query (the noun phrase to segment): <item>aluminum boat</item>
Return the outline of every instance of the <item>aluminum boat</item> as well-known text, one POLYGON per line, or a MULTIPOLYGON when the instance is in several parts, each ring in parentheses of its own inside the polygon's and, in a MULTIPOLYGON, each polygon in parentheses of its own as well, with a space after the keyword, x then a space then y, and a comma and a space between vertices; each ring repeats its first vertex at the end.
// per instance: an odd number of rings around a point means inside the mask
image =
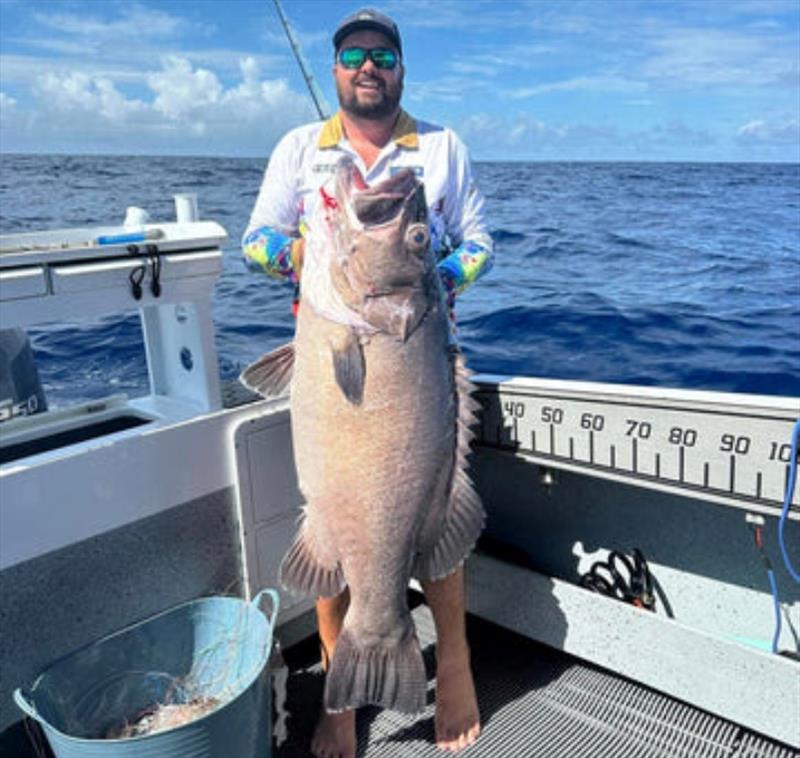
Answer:
MULTIPOLYGON (((467 565, 468 624, 484 733, 464 756, 795 756, 800 748, 800 588, 791 579, 779 546, 779 525, 788 556, 800 557, 800 493, 783 509, 791 465, 791 441, 800 399, 485 375, 476 376, 482 412, 472 471, 489 516, 485 535, 467 565), (652 602, 613 596, 591 570, 637 550, 652 602)), ((210 297, 220 272, 226 231, 180 198, 176 221, 11 235, 0 238, 0 325, 20 329, 88 316, 140 314, 149 373, 149 393, 136 399, 118 395, 66 408, 24 415, 9 410, 0 427, 0 755, 36 755, 10 695, 52 661, 127 625, 188 600, 212 594, 252 595, 277 583, 277 568, 293 534, 302 500, 294 471, 287 398, 264 400, 219 377, 210 297)), ((312 602, 284 593, 276 634, 289 669, 275 672, 274 756, 307 755, 321 693, 312 602)), ((358 715, 359 756, 441 756, 432 741, 433 633, 428 609, 414 586, 409 591, 430 674, 431 706, 415 718, 369 707, 358 715)))

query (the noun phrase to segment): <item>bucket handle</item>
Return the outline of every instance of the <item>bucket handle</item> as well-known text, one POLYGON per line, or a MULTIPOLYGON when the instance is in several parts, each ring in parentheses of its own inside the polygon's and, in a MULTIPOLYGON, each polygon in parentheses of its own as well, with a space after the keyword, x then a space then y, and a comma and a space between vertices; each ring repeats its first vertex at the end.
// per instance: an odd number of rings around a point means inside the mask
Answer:
POLYGON ((30 695, 21 688, 16 688, 13 693, 13 698, 17 706, 29 717, 39 722, 40 717, 33 704, 30 699, 30 695))
POLYGON ((271 603, 271 612, 269 615, 265 613, 264 614, 267 618, 270 627, 274 627, 274 621, 278 614, 280 603, 280 598, 278 592, 271 588, 264 588, 251 600, 251 606, 256 609, 260 609, 261 603, 265 595, 269 596, 271 603))

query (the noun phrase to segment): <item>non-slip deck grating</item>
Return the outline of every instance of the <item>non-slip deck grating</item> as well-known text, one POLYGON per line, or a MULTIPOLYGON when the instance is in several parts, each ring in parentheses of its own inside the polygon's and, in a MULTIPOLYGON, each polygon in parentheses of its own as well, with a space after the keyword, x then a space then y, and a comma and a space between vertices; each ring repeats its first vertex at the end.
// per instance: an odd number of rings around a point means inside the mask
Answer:
POLYGON ((797 751, 793 751, 781 745, 772 742, 759 735, 749 733, 744 736, 737 750, 733 755, 733 758, 798 758, 800 755, 797 751))
MULTIPOLYGON (((746 731, 738 726, 470 616, 468 628, 483 728, 477 744, 457 754, 462 758, 797 758, 795 751, 746 731)), ((358 758, 444 758, 433 742, 434 686, 434 630, 429 609, 422 604, 413 611, 428 670, 428 705, 424 713, 414 717, 370 707, 358 712, 358 758)), ((292 672, 288 688, 288 739, 275 751, 275 758, 296 758, 309 755, 309 741, 317 717, 323 681, 313 645, 286 654, 292 672)))

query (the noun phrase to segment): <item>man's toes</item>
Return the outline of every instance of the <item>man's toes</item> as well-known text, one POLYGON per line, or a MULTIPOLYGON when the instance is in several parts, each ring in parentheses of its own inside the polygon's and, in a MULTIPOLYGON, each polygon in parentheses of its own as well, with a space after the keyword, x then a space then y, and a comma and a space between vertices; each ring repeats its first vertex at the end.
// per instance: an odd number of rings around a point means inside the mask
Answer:
POLYGON ((450 732, 444 732, 437 741, 437 747, 443 750, 450 751, 458 751, 458 735, 450 732))
POLYGON ((448 731, 438 734, 436 740, 437 747, 443 750, 454 752, 461 750, 475 742, 480 733, 480 724, 475 724, 470 727, 455 731, 448 731))

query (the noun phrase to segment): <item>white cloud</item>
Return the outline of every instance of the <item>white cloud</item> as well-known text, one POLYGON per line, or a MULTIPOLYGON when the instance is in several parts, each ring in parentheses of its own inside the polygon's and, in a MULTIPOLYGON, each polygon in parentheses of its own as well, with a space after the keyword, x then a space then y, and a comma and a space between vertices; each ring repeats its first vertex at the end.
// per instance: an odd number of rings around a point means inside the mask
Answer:
POLYGON ((453 56, 446 63, 448 68, 460 74, 475 75, 486 77, 496 76, 503 73, 502 69, 510 68, 515 71, 535 68, 540 65, 544 56, 553 56, 560 52, 558 48, 551 44, 529 44, 505 45, 490 52, 474 52, 467 56, 453 56))
POLYGON ((0 111, 13 108, 16 106, 17 102, 15 98, 8 96, 5 92, 0 91, 0 111))
POLYGON ((714 135, 705 130, 691 127, 680 121, 659 123, 645 129, 622 129, 612 124, 584 122, 551 122, 526 113, 519 113, 513 116, 495 116, 482 111, 458 123, 457 128, 475 158, 482 159, 487 157, 519 160, 542 159, 558 159, 566 155, 579 160, 633 160, 643 157, 650 159, 672 159, 683 154, 698 159, 718 159, 724 147, 714 135))
POLYGON ((741 126, 737 131, 737 136, 740 142, 747 143, 793 144, 800 147, 800 119, 787 119, 780 122, 770 122, 760 119, 755 119, 741 126))
POLYGON ((30 116, 21 111, 16 99, 5 92, 0 91, 0 150, 9 150, 9 142, 8 137, 18 131, 24 130, 30 120, 30 116))
POLYGON ((141 98, 130 97, 109 77, 93 75, 84 71, 45 72, 37 75, 32 90, 34 105, 23 110, 18 104, 8 107, 14 99, 6 93, 0 102, 3 106, 6 149, 34 144, 56 146, 81 141, 99 152, 123 145, 128 152, 214 152, 220 154, 265 154, 287 129, 313 117, 309 100, 305 95, 292 91, 285 79, 262 79, 259 61, 254 57, 239 59, 239 81, 226 88, 213 70, 194 66, 182 56, 167 56, 162 60, 161 69, 143 72, 149 94, 141 98), (4 116, 13 111, 16 115, 12 121, 4 116))
POLYGON ((290 126, 313 118, 311 102, 307 94, 294 92, 285 79, 272 79, 264 80, 260 78, 260 68, 255 58, 246 58, 239 61, 243 80, 238 86, 226 90, 214 107, 207 111, 206 118, 215 124, 217 129, 224 130, 226 123, 235 118, 240 125, 251 129, 256 135, 262 128, 266 133, 273 132, 280 134, 290 126))
MULTIPOLYGON (((97 43, 85 40, 71 40, 55 37, 50 33, 45 36, 25 37, 6 40, 18 46, 44 50, 62 56, 71 56, 78 59, 85 58, 89 55, 99 55, 101 51, 97 43)), ((52 59, 46 59, 52 63, 52 59)))
POLYGON ((631 133, 630 138, 637 144, 644 148, 679 146, 698 148, 705 148, 714 145, 718 139, 706 130, 691 127, 680 121, 674 120, 664 124, 658 124, 647 130, 631 133))
POLYGON ((582 91, 632 93, 641 92, 648 89, 647 85, 643 83, 624 78, 609 76, 584 76, 562 81, 548 83, 509 90, 503 94, 512 99, 524 99, 535 96, 554 92, 573 91, 582 91))
POLYGON ((41 76, 51 73, 62 75, 66 72, 81 72, 91 77, 110 77, 117 85, 121 82, 142 82, 145 78, 145 72, 122 64, 89 60, 56 59, 45 57, 9 54, 0 56, 0 77, 5 86, 16 85, 25 89, 32 89, 41 76))
POLYGON ((176 55, 165 57, 162 71, 148 74, 146 78, 148 86, 157 94, 153 106, 156 110, 171 119, 176 120, 196 112, 201 112, 210 105, 217 103, 221 97, 223 88, 215 74, 209 70, 200 68, 194 69, 189 61, 176 55))
POLYGON ((487 149, 494 151, 506 149, 519 152, 517 157, 525 158, 566 146, 576 146, 616 144, 620 138, 616 128, 612 126, 575 123, 548 123, 531 114, 520 113, 511 118, 491 115, 486 113, 477 113, 460 122, 458 126, 459 132, 467 144, 479 154, 487 149))
POLYGON ((753 120, 740 127, 737 132, 740 136, 753 137, 759 138, 759 137, 763 136, 767 129, 766 123, 762 120, 753 120))
POLYGON ((112 21, 87 15, 64 12, 56 13, 41 12, 33 14, 34 19, 46 27, 59 33, 72 35, 95 41, 107 41, 117 44, 145 39, 162 39, 172 37, 185 30, 211 32, 210 27, 201 27, 190 25, 183 19, 160 10, 145 7, 136 3, 121 7, 121 17, 112 21))
MULTIPOLYGON (((5 88, 14 85, 23 88, 31 88, 42 74, 80 71, 91 77, 106 77, 112 79, 117 86, 121 84, 146 84, 147 77, 154 72, 143 65, 143 60, 158 61, 164 59, 163 51, 158 46, 142 47, 134 49, 104 51, 103 55, 87 55, 85 49, 82 55, 57 58, 42 56, 15 54, 0 55, 0 78, 5 88)), ((254 58, 260 69, 272 72, 285 70, 286 57, 274 54, 244 54, 237 50, 208 48, 180 52, 179 57, 197 66, 214 70, 218 77, 237 76, 240 72, 239 61, 244 57, 254 58)))
POLYGON ((756 86, 798 84, 798 66, 795 40, 788 40, 778 36, 758 36, 705 28, 686 28, 669 30, 651 42, 657 53, 644 62, 640 72, 644 77, 664 82, 678 83, 684 86, 715 85, 756 86))
POLYGON ((131 115, 146 109, 145 103, 137 100, 128 100, 116 88, 110 79, 103 77, 92 77, 82 72, 74 72, 63 74, 48 72, 38 77, 34 90, 36 96, 48 109, 63 113, 78 113, 98 116, 111 122, 123 122, 131 115))
POLYGON ((473 95, 480 86, 480 82, 466 77, 444 76, 432 81, 422 82, 406 81, 404 98, 413 103, 443 102, 450 103, 461 102, 465 100, 465 95, 473 95))
POLYGON ((385 0, 382 4, 382 9, 396 20, 401 30, 420 28, 449 30, 458 29, 475 30, 476 19, 479 19, 481 29, 490 29, 494 30, 512 28, 525 20, 527 13, 508 4, 499 3, 494 0, 469 0, 468 5, 461 0, 437 0, 433 6, 429 0, 385 0))
MULTIPOLYGON (((330 52, 330 58, 333 59, 332 30, 321 30, 299 29, 290 22, 291 28, 300 45, 301 49, 306 52, 315 48, 327 48, 330 52)), ((269 24, 265 26, 261 36, 267 47, 272 48, 285 49, 288 45, 287 37, 281 26, 269 24)))

